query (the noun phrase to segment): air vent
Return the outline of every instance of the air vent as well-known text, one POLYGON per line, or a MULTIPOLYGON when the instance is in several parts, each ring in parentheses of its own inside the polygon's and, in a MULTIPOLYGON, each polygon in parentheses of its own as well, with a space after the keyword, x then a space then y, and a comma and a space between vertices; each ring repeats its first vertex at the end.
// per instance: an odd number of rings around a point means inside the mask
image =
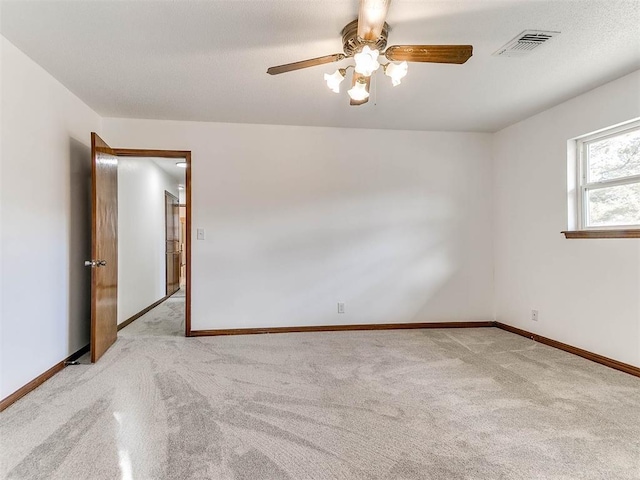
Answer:
POLYGON ((492 54, 495 56, 505 56, 514 57, 527 55, 533 50, 539 47, 561 32, 549 31, 525 30, 505 45, 492 54))

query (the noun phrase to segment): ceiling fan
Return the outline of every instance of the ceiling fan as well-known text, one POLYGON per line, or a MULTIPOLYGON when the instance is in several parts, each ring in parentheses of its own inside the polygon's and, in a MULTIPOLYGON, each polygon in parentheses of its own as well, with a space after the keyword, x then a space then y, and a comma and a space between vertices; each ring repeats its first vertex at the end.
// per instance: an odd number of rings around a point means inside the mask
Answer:
POLYGON ((398 85, 407 72, 408 67, 407 62, 415 62, 463 64, 472 56, 473 49, 472 45, 398 45, 387 47, 387 42, 389 26, 385 21, 391 0, 360 0, 359 14, 357 19, 346 25, 342 30, 343 52, 268 68, 267 74, 275 75, 314 66, 336 62, 353 57, 356 64, 337 69, 332 75, 324 74, 329 89, 339 94, 339 85, 345 78, 347 69, 354 68, 352 87, 348 92, 351 105, 361 105, 368 102, 371 76, 381 65, 385 74, 390 77, 394 86, 398 85), (378 59, 382 54, 390 63, 380 64, 378 59))

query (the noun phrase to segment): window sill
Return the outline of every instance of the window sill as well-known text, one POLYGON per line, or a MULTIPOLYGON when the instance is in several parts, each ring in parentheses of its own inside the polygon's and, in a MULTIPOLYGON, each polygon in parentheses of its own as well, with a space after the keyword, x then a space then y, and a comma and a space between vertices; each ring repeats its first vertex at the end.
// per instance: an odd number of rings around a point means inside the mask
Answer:
POLYGON ((640 229, 626 228, 628 229, 589 230, 569 231, 562 231, 566 239, 592 239, 615 238, 640 238, 640 229))

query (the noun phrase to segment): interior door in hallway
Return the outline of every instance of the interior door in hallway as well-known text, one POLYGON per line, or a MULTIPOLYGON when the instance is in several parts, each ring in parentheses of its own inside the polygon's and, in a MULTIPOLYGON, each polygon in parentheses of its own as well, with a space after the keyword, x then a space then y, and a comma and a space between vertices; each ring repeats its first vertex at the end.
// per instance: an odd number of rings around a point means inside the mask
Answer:
POLYGON ((179 230, 180 226, 179 213, 179 199, 170 193, 165 191, 165 212, 166 234, 165 238, 166 252, 166 295, 171 295, 180 289, 180 253, 179 230))
POLYGON ((117 289, 118 271, 117 242, 118 238, 117 227, 117 158, 113 151, 96 133, 91 133, 92 157, 92 259, 84 263, 92 268, 91 283, 91 361, 96 362, 117 339, 117 289))

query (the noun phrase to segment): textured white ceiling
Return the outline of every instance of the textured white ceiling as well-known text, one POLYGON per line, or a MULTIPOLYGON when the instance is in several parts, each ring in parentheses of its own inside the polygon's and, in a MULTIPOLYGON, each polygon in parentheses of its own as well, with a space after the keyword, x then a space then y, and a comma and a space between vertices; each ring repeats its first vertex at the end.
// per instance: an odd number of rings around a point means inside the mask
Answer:
POLYGON ((337 96, 327 89, 322 77, 349 61, 273 76, 265 74, 267 67, 341 51, 340 29, 357 16, 357 0, 306 1, 296 0, 249 1, 103 1, 34 1, 1 1, 0 24, 1 33, 103 116, 185 120, 427 130, 494 131, 569 98, 640 68, 640 1, 592 0, 571 1, 507 0, 425 1, 393 0, 387 20, 391 28, 388 44, 473 44, 475 54, 465 65, 411 64, 402 85, 392 88, 388 79, 378 72, 373 89, 372 101, 362 107, 350 107, 345 90, 337 96), (492 57, 493 52, 526 28, 561 31, 559 36, 524 58, 492 57))

